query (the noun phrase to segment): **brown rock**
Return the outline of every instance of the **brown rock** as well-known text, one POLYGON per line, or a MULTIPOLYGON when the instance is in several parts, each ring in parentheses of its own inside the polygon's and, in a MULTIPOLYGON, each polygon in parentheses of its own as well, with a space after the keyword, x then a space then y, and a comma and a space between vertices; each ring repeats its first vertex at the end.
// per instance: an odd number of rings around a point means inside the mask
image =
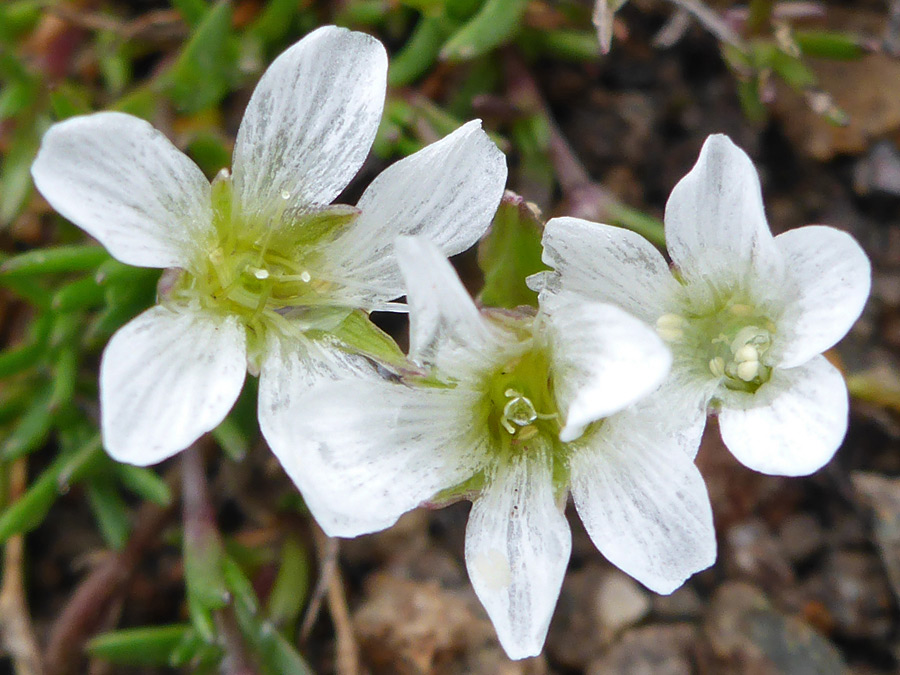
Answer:
POLYGON ((591 664, 587 671, 587 675, 691 675, 696 672, 694 651, 699 632, 697 628, 688 624, 675 624, 673 625, 655 625, 631 629, 624 634, 619 642, 605 655, 591 664))
POLYGON ((713 599, 704 627, 710 648, 704 672, 740 675, 845 675, 847 670, 837 649, 805 622, 797 618, 784 615, 773 608, 763 593, 749 584, 733 582, 720 587, 713 599))

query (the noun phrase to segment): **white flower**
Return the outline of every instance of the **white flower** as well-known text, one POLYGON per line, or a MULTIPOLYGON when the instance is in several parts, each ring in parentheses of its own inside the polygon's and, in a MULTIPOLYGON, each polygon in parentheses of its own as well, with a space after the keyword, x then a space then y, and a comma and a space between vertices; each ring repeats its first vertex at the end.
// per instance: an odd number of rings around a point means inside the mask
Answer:
POLYGON ((705 142, 696 166, 675 186, 665 209, 666 242, 675 268, 673 275, 660 253, 642 237, 623 229, 570 218, 552 219, 544 233, 544 261, 556 271, 533 276, 530 284, 545 296, 578 297, 613 303, 653 325, 674 351, 672 374, 659 395, 668 399, 667 407, 683 410, 685 448, 695 454, 710 405, 718 414, 720 431, 727 447, 746 466, 767 474, 806 475, 823 466, 833 455, 846 433, 848 410, 847 390, 841 374, 821 355, 847 332, 862 310, 870 289, 870 263, 852 236, 831 227, 807 226, 773 237, 766 222, 758 177, 750 159, 725 136, 713 135, 705 142))
POLYGON ((431 244, 413 236, 397 242, 398 259, 407 282, 411 324, 410 357, 424 368, 422 377, 399 383, 370 380, 329 382, 297 403, 290 436, 279 438, 281 458, 317 520, 330 536, 354 536, 391 526, 401 514, 425 502, 441 502, 467 495, 474 499, 466 533, 465 557, 470 579, 497 630, 502 645, 513 659, 534 655, 541 650, 570 555, 571 538, 563 510, 569 490, 593 542, 609 560, 657 592, 670 593, 690 575, 714 562, 715 542, 709 501, 701 475, 668 431, 676 426, 651 402, 620 412, 660 384, 670 365, 670 352, 652 329, 614 306, 583 301, 543 303, 536 316, 478 311, 444 256, 431 244))
POLYGON ((383 45, 368 35, 328 26, 313 32, 278 57, 261 79, 249 103, 235 143, 232 176, 224 170, 211 186, 198 167, 145 121, 120 113, 101 113, 73 118, 50 128, 31 171, 38 189, 60 213, 96 238, 120 261, 138 266, 180 269, 158 304, 116 332, 105 351, 100 372, 102 431, 106 448, 117 460, 146 466, 176 453, 222 421, 240 392, 247 368, 260 373, 259 416, 264 434, 276 437, 291 399, 315 378, 358 367, 355 361, 324 336, 356 308, 371 310, 404 293, 392 248, 397 234, 422 232, 449 254, 466 249, 485 231, 502 194, 506 173, 504 157, 475 121, 387 169, 367 189, 356 207, 328 206, 361 167, 376 134, 385 98, 387 59, 383 45))

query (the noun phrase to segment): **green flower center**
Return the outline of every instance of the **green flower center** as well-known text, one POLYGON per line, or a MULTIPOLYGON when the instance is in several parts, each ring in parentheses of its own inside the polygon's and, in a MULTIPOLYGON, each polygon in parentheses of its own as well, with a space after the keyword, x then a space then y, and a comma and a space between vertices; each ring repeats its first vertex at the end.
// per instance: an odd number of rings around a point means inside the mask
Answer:
POLYGON ((277 328, 284 332, 291 331, 284 314, 302 315, 313 325, 327 316, 329 321, 340 320, 351 310, 337 307, 334 292, 338 285, 316 273, 317 263, 324 247, 338 232, 355 218, 358 212, 354 207, 334 206, 312 213, 294 214, 288 208, 290 194, 282 194, 283 202, 262 217, 237 213, 234 207, 230 177, 224 171, 212 183, 214 237, 202 249, 190 270, 184 271, 165 297, 173 302, 197 304, 207 310, 239 317, 247 328, 251 354, 262 346, 266 330, 277 328))
POLYGON ((720 379, 723 385, 730 390, 743 391, 752 393, 771 378, 772 366, 767 359, 776 325, 766 314, 751 304, 731 299, 719 310, 706 315, 684 314, 665 314, 656 321, 657 333, 671 345, 677 359, 688 360, 699 370, 705 371, 720 379))
POLYGON ((521 450, 524 444, 541 433, 555 442, 560 428, 559 415, 552 389, 549 358, 543 349, 532 348, 510 359, 488 377, 483 404, 487 412, 487 421, 491 435, 501 448, 511 451, 521 450))

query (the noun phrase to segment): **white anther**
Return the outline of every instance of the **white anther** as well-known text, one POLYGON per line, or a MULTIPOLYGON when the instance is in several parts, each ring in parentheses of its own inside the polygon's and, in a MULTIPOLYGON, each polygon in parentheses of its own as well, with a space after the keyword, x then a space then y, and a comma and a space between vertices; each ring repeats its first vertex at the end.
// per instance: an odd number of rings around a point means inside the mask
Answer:
POLYGON ((736 370, 737 375, 742 381, 749 382, 757 377, 759 373, 760 365, 758 361, 744 361, 746 362, 739 363, 736 370))
POLYGON ((291 194, 288 190, 283 190, 281 193, 281 197, 283 200, 287 200, 291 198, 291 194))
POLYGON ((256 269, 253 273, 254 277, 260 280, 268 279, 269 275, 268 270, 262 269, 256 269))
POLYGON ((709 368, 712 374, 716 377, 723 377, 725 374, 725 360, 721 357, 715 357, 709 361, 709 368))
POLYGON ((670 342, 680 340, 684 335, 684 327, 687 322, 681 315, 671 314, 665 314, 659 317, 656 322, 656 329, 659 336, 664 340, 670 342))
POLYGON ((305 283, 309 283, 312 279, 311 275, 308 271, 304 270, 300 275, 300 279, 305 283))
POLYGON ((746 344, 739 348, 734 356, 734 360, 739 363, 750 362, 759 362, 759 353, 756 347, 751 344, 746 344))
POLYGON ((209 260, 215 264, 222 263, 225 258, 224 251, 220 248, 216 248, 209 252, 208 256, 209 260))

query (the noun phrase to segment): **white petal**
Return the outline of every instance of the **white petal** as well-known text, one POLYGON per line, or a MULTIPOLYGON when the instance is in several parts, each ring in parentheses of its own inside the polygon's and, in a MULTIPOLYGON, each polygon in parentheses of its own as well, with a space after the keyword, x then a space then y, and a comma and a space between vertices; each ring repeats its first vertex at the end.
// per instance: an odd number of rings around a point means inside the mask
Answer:
POLYGON ((519 659, 536 655, 541 652, 571 552, 571 538, 568 524, 554 495, 548 455, 539 454, 527 456, 521 454, 512 459, 509 466, 497 467, 485 491, 473 504, 466 531, 465 554, 467 568, 474 590, 490 616, 501 644, 511 659, 519 659))
POLYGON ((653 391, 661 384, 669 370, 672 358, 669 349, 649 326, 615 306, 579 300, 573 293, 557 296, 542 296, 540 309, 546 317, 549 334, 554 392, 565 422, 559 439, 567 443, 581 435, 587 425, 622 409, 653 391))
POLYGON ((284 466, 294 461, 294 426, 302 408, 298 407, 298 401, 322 384, 345 378, 375 378, 374 370, 365 358, 347 353, 335 345, 323 340, 311 340, 301 335, 291 338, 279 336, 271 330, 267 336, 265 351, 260 369, 258 400, 258 414, 261 431, 275 454, 284 466))
POLYGON ((225 318, 198 311, 174 310, 157 305, 141 314, 114 334, 104 352, 100 368, 101 421, 104 445, 115 460, 137 465, 154 464, 175 454, 218 425, 225 417, 240 393, 246 372, 246 331, 234 316, 225 318))
POLYGON ((792 285, 787 293, 788 303, 778 325, 779 331, 775 336, 778 364, 784 368, 790 368, 803 363, 832 346, 843 337, 859 316, 869 294, 871 282, 871 267, 865 252, 849 234, 827 226, 808 226, 789 231, 778 236, 775 241, 784 256, 792 285))
POLYGON ((408 289, 408 300, 410 311, 410 358, 419 363, 435 365, 449 374, 457 374, 461 367, 477 370, 489 363, 497 348, 497 338, 486 320, 482 317, 449 261, 431 241, 420 237, 399 237, 396 243, 397 259, 408 289))
POLYGON ((651 410, 627 410, 607 420, 601 428, 577 444, 570 458, 571 490, 576 507, 594 544, 615 565, 657 593, 671 593, 693 574, 710 566, 716 558, 716 543, 710 503, 702 476, 665 423, 661 424, 651 410))
POLYGON ((387 58, 384 48, 378 40, 365 34, 327 25, 314 31, 280 55, 265 72, 251 98, 237 136, 233 164, 234 183, 239 201, 246 213, 266 215, 285 201, 289 207, 301 208, 331 203, 357 172, 366 158, 377 131, 385 99, 387 58))
POLYGON ((640 235, 625 229, 568 217, 550 219, 546 226, 543 237, 543 261, 556 271, 532 276, 528 283, 536 290, 551 292, 577 292, 589 300, 614 304, 624 309, 633 315, 651 324, 668 311, 678 287, 663 257, 657 249, 640 235))
POLYGON ((710 301, 717 290, 732 291, 748 278, 772 281, 780 275, 781 259, 766 221, 758 176, 750 158, 725 135, 712 135, 705 141, 696 165, 674 188, 666 205, 665 218, 666 241, 669 254, 690 286, 691 297, 702 303, 710 301))
POLYGON ((472 392, 437 388, 412 388, 391 382, 360 379, 322 384, 296 399, 296 405, 286 411, 276 434, 265 432, 270 445, 304 497, 306 504, 325 532, 331 536, 351 537, 388 528, 402 515, 443 490, 462 483, 478 471, 486 451, 472 434, 472 392))
POLYGON ((477 119, 464 125, 443 139, 390 166, 373 181, 359 201, 360 216, 334 245, 335 257, 326 261, 334 277, 355 279, 371 287, 378 298, 388 300, 404 294, 405 290, 393 252, 394 241, 398 235, 421 235, 433 241, 445 255, 454 255, 468 248, 482 236, 489 226, 502 196, 507 174, 505 157, 482 129, 477 119))
POLYGON ((31 170, 37 188, 57 211, 102 243, 116 259, 129 264, 148 267, 189 267, 211 231, 210 185, 198 167, 162 134, 145 121, 122 113, 106 112, 72 118, 53 125, 44 136, 40 150, 31 170))
POLYGON ((751 469, 771 475, 801 476, 811 474, 826 464, 837 450, 845 435, 848 421, 848 396, 842 374, 822 356, 818 356, 795 368, 773 370, 772 379, 753 394, 734 395, 723 400, 723 407, 719 415, 719 425, 724 443, 740 462, 751 469))

